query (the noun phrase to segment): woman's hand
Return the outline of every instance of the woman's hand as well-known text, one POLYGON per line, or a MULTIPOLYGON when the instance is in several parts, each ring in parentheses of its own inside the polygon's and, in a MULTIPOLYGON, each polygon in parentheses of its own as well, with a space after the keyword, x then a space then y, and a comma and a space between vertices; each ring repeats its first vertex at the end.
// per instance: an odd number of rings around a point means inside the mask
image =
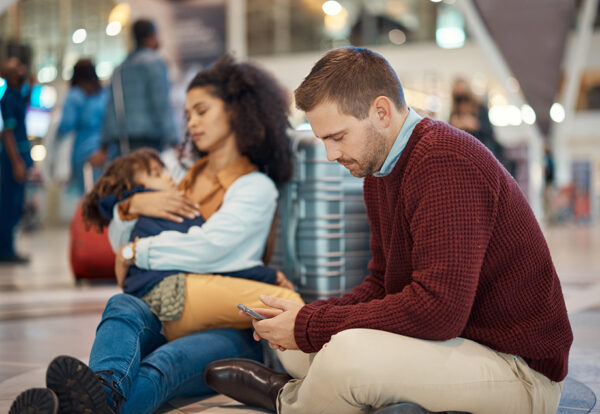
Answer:
POLYGON ((131 197, 131 201, 128 213, 133 214, 166 219, 177 222, 183 222, 182 216, 192 219, 200 215, 197 205, 185 197, 183 192, 176 190, 171 191, 161 191, 137 193, 131 197))
POLYGON ((116 255, 115 266, 115 273, 117 281, 119 287, 123 288, 124 282, 125 279, 130 266, 130 264, 123 256, 122 251, 125 246, 125 244, 119 248, 116 255))
POLYGON ((292 283, 288 280, 283 272, 277 270, 276 285, 289 289, 294 290, 294 287, 292 283))

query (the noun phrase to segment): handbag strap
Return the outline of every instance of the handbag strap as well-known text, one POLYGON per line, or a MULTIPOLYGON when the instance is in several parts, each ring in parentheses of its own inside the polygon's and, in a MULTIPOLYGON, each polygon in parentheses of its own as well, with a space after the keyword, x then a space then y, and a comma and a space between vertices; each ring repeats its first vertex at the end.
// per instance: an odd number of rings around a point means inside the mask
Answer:
POLYGON ((125 112, 123 92, 121 72, 121 67, 117 67, 113 73, 112 90, 117 122, 119 130, 120 151, 122 156, 130 152, 129 140, 126 129, 125 118, 125 112))

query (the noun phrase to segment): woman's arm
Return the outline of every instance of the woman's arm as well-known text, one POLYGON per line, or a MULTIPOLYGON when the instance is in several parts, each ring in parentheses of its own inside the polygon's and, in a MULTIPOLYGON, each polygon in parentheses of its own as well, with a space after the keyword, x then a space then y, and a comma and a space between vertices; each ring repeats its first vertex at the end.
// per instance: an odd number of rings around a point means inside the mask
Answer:
POLYGON ((128 241, 132 230, 136 223, 138 217, 142 215, 150 217, 161 218, 177 222, 183 222, 182 216, 192 219, 199 215, 198 207, 183 195, 181 191, 155 191, 151 192, 144 192, 135 194, 128 199, 126 204, 123 202, 116 204, 113 209, 113 217, 109 225, 109 229, 108 233, 112 248, 116 252, 118 248, 128 241))
POLYGON ((221 208, 210 217, 203 226, 192 226, 187 233, 172 231, 165 231, 156 236, 139 239, 136 245, 136 264, 139 268, 157 270, 170 270, 176 264, 177 269, 192 273, 205 273, 234 271, 262 264, 261 259, 275 210, 278 193, 272 181, 263 173, 251 173, 240 178, 228 189, 221 208))

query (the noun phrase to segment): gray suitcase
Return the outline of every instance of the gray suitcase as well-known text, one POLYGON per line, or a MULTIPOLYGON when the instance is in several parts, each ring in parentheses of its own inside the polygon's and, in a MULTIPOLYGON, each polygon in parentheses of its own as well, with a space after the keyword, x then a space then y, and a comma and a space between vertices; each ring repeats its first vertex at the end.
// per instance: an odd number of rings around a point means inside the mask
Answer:
POLYGON ((271 265, 281 269, 297 287, 299 292, 307 302, 332 296, 339 296, 361 283, 368 273, 367 266, 370 256, 369 242, 370 232, 363 199, 362 180, 354 177, 343 167, 337 163, 327 161, 324 144, 310 132, 293 132, 294 156, 294 178, 281 190, 277 241, 271 265))

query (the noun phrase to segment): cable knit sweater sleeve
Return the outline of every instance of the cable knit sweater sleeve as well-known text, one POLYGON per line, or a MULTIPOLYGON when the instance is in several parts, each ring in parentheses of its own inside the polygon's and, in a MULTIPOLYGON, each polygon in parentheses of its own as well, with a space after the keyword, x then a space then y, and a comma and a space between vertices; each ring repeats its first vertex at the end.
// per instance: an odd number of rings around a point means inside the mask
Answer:
POLYGON ((303 352, 316 352, 339 331, 355 328, 371 328, 428 340, 445 340, 459 336, 466 326, 474 300, 481 268, 497 215, 498 201, 498 185, 472 161, 453 151, 430 149, 412 156, 403 177, 392 175, 381 178, 369 177, 371 184, 365 187, 365 199, 371 219, 373 259, 370 265, 371 275, 344 300, 321 301, 304 306, 299 313, 295 325, 295 340, 303 352), (388 261, 410 260, 409 284, 397 281, 405 275, 384 275, 388 261), (377 229, 385 229, 390 240, 383 240, 377 229), (411 248, 404 252, 401 247, 408 236, 411 248))

